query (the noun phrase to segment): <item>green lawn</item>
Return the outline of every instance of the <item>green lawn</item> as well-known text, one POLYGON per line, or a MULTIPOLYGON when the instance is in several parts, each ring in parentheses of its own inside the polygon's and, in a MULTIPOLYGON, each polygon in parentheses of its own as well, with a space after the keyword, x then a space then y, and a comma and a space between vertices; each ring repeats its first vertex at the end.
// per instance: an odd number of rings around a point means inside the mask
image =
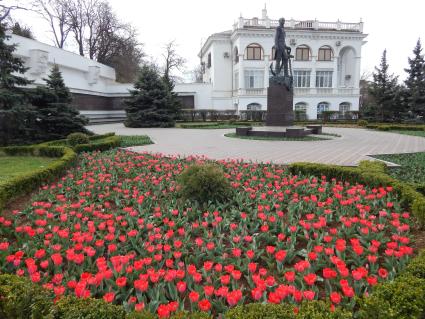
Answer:
POLYGON ((0 156, 0 182, 19 175, 33 171, 37 169, 46 167, 52 162, 58 159, 56 158, 39 157, 27 156, 0 156))
POLYGON ((408 182, 420 184, 425 184, 425 151, 420 153, 398 154, 376 155, 373 157, 383 160, 393 162, 402 166, 398 168, 390 168, 389 171, 390 175, 397 179, 408 182))
POLYGON ((425 137, 425 131, 420 131, 404 130, 394 130, 389 132, 395 133, 409 135, 416 136, 425 137))
POLYGON ((229 133, 224 135, 226 136, 226 137, 252 140, 257 140, 278 141, 311 141, 328 140, 328 138, 319 137, 315 136, 309 136, 298 138, 278 137, 270 137, 250 136, 239 136, 235 134, 237 133, 229 133))

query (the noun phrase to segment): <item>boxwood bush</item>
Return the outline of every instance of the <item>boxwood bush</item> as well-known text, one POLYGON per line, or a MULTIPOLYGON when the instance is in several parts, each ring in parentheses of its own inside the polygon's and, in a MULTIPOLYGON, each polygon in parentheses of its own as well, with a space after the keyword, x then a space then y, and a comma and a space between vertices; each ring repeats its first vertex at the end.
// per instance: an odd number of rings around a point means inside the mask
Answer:
POLYGON ((179 190, 180 196, 185 200, 193 200, 198 202, 199 204, 204 205, 208 203, 209 201, 222 203, 231 199, 234 193, 232 188, 228 180, 224 175, 224 173, 217 165, 211 164, 201 164, 203 165, 194 164, 185 169, 178 178, 179 190))

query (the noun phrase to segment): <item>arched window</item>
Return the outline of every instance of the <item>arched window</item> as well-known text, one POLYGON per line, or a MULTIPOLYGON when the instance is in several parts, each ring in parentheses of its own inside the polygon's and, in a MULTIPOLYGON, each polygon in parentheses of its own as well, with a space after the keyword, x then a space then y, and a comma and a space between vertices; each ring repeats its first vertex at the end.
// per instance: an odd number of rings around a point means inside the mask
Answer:
POLYGON ((295 104, 295 111, 306 112, 307 112, 307 103, 303 102, 299 102, 295 104))
POLYGON ((341 118, 346 118, 344 117, 349 114, 346 114, 350 112, 351 105, 352 104, 348 102, 344 102, 339 104, 339 114, 341 118))
POLYGON ((236 46, 234 49, 234 62, 236 65, 239 61, 239 54, 238 49, 236 46))
POLYGON ((326 111, 329 111, 329 106, 330 106, 328 102, 320 102, 319 104, 318 102, 317 109, 317 118, 320 119, 322 118, 322 113, 326 111))
POLYGON ((318 61, 331 61, 333 57, 333 52, 331 48, 332 47, 326 46, 321 46, 323 47, 319 48, 318 57, 318 61))
POLYGON ((270 60, 275 60, 276 53, 276 49, 274 45, 272 48, 270 60))
POLYGON ((247 105, 247 110, 256 111, 261 110, 261 105, 258 103, 251 103, 247 105))
POLYGON ((258 44, 251 44, 249 45, 248 45, 245 51, 245 56, 243 57, 247 60, 262 60, 263 58, 263 51, 262 47, 258 44))
POLYGON ((309 61, 310 59, 310 49, 309 47, 305 45, 301 45, 296 48, 296 57, 295 55, 296 60, 301 61, 309 61))

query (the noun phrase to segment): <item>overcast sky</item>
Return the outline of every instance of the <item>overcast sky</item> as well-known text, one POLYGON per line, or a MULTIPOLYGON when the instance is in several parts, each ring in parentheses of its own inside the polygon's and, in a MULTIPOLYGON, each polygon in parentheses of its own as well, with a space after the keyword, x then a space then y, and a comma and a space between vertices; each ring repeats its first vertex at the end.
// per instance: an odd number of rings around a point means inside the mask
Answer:
MULTIPOLYGON (((261 9, 267 4, 268 16, 272 19, 277 19, 282 16, 288 19, 304 20, 315 19, 321 21, 332 22, 338 19, 344 22, 359 22, 361 17, 364 23, 364 32, 368 34, 367 41, 362 50, 362 72, 372 72, 375 65, 379 64, 382 51, 386 48, 391 71, 404 78, 406 73, 402 70, 407 66, 407 58, 412 52, 418 38, 425 40, 425 0, 389 0, 385 1, 371 0, 357 0, 353 1, 337 0, 301 0, 295 1, 257 0, 156 0, 109 0, 112 7, 123 21, 130 22, 138 29, 140 42, 144 43, 145 52, 160 62, 158 57, 165 42, 174 40, 179 44, 178 52, 188 60, 187 69, 192 69, 198 62, 197 54, 201 44, 210 34, 230 29, 241 13, 244 18, 261 17, 261 9)), ((15 15, 31 26, 38 40, 52 44, 51 37, 42 21, 36 18, 29 13, 22 11, 15 15)), ((21 5, 31 0, 20 0, 21 5)))

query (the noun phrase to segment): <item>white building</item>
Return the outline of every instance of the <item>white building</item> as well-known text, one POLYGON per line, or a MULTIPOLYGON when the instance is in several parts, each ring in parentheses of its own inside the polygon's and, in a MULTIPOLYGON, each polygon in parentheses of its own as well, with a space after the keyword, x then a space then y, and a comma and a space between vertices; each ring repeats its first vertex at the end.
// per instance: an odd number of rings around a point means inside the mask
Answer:
MULTIPOLYGON (((271 20, 264 8, 261 18, 246 19, 241 16, 231 30, 213 34, 204 43, 199 54, 203 71, 203 83, 178 84, 175 89, 184 99, 186 106, 198 109, 233 110, 267 110, 267 89, 269 81, 269 68, 274 55, 274 35, 278 20, 271 20)), ((287 45, 291 47, 294 58, 292 64, 294 79, 294 110, 305 110, 309 119, 316 119, 323 110, 338 111, 342 114, 348 111, 357 111, 359 106, 359 90, 361 51, 366 36, 363 32, 363 23, 325 22, 314 20, 302 21, 287 19, 285 24, 287 45)))
POLYGON ((129 96, 129 89, 132 89, 133 84, 129 83, 119 83, 115 81, 116 77, 115 69, 68 51, 34 40, 12 34, 7 34, 11 37, 6 42, 17 45, 14 55, 21 58, 29 70, 25 73, 25 77, 34 82, 31 86, 43 85, 47 84, 44 80, 49 74, 54 64, 58 65, 64 79, 65 84, 69 87, 73 95, 73 103, 80 111, 84 115, 88 117, 93 121, 100 118, 102 121, 123 119, 125 116, 122 103, 123 98, 129 96))

